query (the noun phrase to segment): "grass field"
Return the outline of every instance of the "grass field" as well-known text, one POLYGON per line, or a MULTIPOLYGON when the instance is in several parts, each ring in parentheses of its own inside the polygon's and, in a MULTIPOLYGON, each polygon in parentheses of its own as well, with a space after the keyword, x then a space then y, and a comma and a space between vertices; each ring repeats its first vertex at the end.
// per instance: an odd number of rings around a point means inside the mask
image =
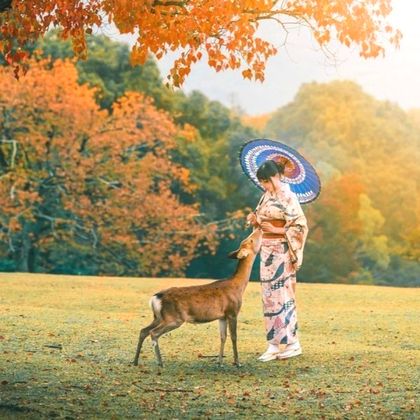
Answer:
POLYGON ((139 367, 132 366, 139 328, 149 323, 152 317, 147 301, 154 292, 172 285, 198 284, 200 280, 111 278, 8 274, 0 274, 0 418, 82 418, 233 418, 237 417, 296 418, 419 418, 420 412, 416 397, 419 393, 420 317, 420 289, 346 285, 297 284, 300 333, 304 354, 294 359, 262 363, 255 360, 265 347, 259 284, 251 282, 246 291, 238 328, 238 346, 242 367, 238 368, 232 365, 231 347, 228 339, 224 366, 218 366, 216 356, 219 347, 218 324, 186 325, 160 339, 165 367, 157 368, 149 339, 145 342, 139 367))

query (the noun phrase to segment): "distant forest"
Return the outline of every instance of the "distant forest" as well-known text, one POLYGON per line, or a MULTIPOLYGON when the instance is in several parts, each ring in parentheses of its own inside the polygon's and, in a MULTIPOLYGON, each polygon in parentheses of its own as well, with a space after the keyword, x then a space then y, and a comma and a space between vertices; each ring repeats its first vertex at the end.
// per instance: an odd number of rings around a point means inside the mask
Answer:
MULTIPOLYGON (((258 201, 260 193, 242 173, 238 160, 239 146, 251 139, 261 137, 276 139, 296 148, 314 165, 321 177, 322 191, 318 200, 304 207, 310 230, 299 281, 310 282, 378 284, 420 286, 420 110, 404 111, 393 103, 375 100, 353 82, 312 83, 303 85, 292 102, 269 115, 249 117, 208 98, 198 91, 187 94, 180 90, 173 91, 164 85, 155 61, 149 60, 144 66, 130 67, 128 47, 102 36, 89 37, 89 59, 74 63, 71 44, 58 40, 52 31, 37 47, 28 74, 17 82, 10 68, 0 66, 0 271, 21 271, 88 275, 149 276, 180 276, 208 278, 222 278, 232 273, 235 263, 225 257, 247 233, 243 217, 258 201)), ((258 281, 258 267, 256 263, 252 278, 258 281)))

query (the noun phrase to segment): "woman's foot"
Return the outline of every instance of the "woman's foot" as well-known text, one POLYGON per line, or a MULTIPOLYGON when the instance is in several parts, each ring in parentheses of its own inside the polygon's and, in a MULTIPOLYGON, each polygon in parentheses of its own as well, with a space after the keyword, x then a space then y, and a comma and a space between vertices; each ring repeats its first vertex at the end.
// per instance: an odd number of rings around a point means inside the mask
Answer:
POLYGON ((278 354, 277 354, 276 358, 281 359, 285 359, 297 356, 302 354, 302 349, 298 340, 296 342, 287 345, 284 351, 283 351, 278 354))
POLYGON ((266 362, 269 361, 276 359, 279 354, 280 354, 280 350, 278 345, 269 344, 269 345, 265 353, 261 355, 258 359, 260 361, 266 362))

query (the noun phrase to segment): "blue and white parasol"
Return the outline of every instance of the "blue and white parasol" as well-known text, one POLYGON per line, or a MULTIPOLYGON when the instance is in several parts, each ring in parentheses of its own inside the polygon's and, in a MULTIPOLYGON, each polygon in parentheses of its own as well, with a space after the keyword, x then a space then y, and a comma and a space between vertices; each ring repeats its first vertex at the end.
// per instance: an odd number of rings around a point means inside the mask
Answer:
POLYGON ((306 204, 314 200, 319 196, 321 187, 319 177, 311 164, 298 152, 292 148, 280 142, 267 139, 256 139, 248 142, 242 146, 240 153, 240 161, 243 171, 253 182, 258 188, 263 189, 256 176, 258 168, 267 160, 273 160, 277 162, 281 162, 285 167, 283 178, 284 181, 290 184, 290 188, 297 196, 301 204, 306 204))

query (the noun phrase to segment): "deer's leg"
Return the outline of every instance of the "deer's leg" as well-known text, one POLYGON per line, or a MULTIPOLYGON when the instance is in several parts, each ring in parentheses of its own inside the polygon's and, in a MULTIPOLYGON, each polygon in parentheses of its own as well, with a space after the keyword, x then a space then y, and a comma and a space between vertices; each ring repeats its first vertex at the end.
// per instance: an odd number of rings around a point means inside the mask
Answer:
POLYGON ((222 364, 223 361, 224 347, 226 341, 227 335, 227 320, 225 319, 219 319, 219 326, 221 343, 220 345, 219 360, 219 364, 222 364))
POLYGON ((158 343, 159 337, 168 332, 177 328, 182 325, 183 321, 173 321, 168 323, 161 321, 156 327, 152 329, 150 333, 155 354, 159 366, 163 366, 160 350, 158 343))
POLYGON ((140 331, 138 343, 136 352, 135 357, 133 363, 136 367, 138 364, 138 362, 143 342, 147 338, 150 333, 151 330, 156 327, 159 323, 158 319, 154 319, 152 323, 140 331))
POLYGON ((234 356, 234 364, 238 366, 239 366, 239 361, 237 347, 237 318, 235 317, 230 317, 229 319, 228 317, 229 332, 231 337, 234 356))

